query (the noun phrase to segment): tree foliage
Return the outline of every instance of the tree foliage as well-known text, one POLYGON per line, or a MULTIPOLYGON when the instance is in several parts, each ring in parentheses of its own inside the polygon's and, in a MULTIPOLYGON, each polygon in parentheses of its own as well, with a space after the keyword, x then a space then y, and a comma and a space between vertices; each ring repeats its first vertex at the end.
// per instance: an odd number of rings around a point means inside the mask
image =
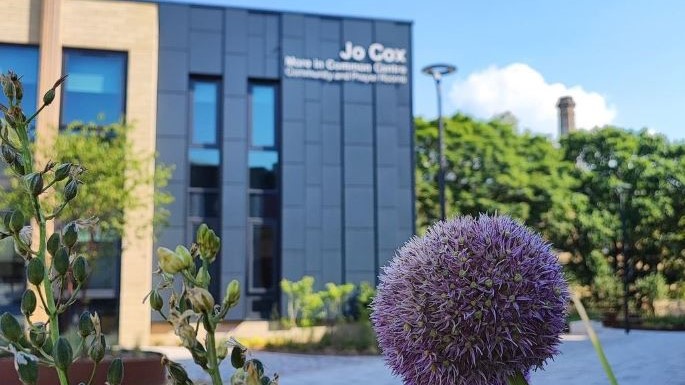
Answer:
MULTIPOLYGON (((604 297, 615 297, 618 291, 616 276, 623 280, 625 251, 630 259, 629 282, 659 270, 669 283, 685 279, 685 144, 669 142, 665 137, 644 131, 636 132, 610 127, 588 131, 580 130, 563 137, 558 145, 547 137, 516 131, 510 120, 498 118, 491 121, 478 121, 462 115, 456 115, 445 120, 446 194, 448 216, 497 212, 511 215, 539 231, 568 257, 567 271, 578 283, 594 286, 610 281, 604 297)), ((417 226, 421 231, 439 217, 437 123, 418 118, 415 123, 416 135, 416 154, 417 226)))
MULTIPOLYGON (((164 189, 174 168, 160 164, 155 168, 150 166, 154 159, 154 154, 141 154, 134 151, 128 135, 133 127, 122 124, 115 124, 102 127, 74 125, 60 132, 56 139, 54 147, 44 157, 59 163, 64 162, 87 165, 87 169, 81 178, 83 183, 79 185, 79 199, 73 201, 64 209, 60 218, 65 223, 80 218, 93 216, 98 218, 98 225, 91 234, 94 238, 102 235, 119 237, 123 234, 124 226, 132 226, 125 221, 124 210, 133 210, 147 204, 152 199, 155 205, 153 223, 140 224, 140 228, 153 225, 157 227, 166 223, 170 212, 164 207, 173 201, 173 197, 164 189), (152 196, 141 195, 139 187, 154 184, 154 192, 152 196)), ((17 186, 18 181, 13 178, 11 185, 3 187, 0 196, 0 207, 24 207, 28 213, 28 202, 17 186)), ((64 190, 57 189, 57 199, 46 199, 45 205, 50 210, 54 210, 56 202, 62 201, 64 190)))

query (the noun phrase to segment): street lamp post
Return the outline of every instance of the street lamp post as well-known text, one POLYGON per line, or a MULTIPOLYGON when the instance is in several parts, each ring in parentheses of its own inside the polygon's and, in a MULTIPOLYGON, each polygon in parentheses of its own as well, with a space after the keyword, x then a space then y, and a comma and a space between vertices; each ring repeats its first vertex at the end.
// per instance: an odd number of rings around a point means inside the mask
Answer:
POLYGON ((434 64, 426 66, 422 70, 423 73, 430 76, 435 80, 437 96, 438 120, 439 129, 438 136, 439 158, 439 173, 438 177, 439 189, 440 214, 441 220, 445 220, 446 216, 445 201, 445 177, 446 161, 444 151, 444 142, 443 138, 444 132, 442 116, 442 104, 441 81, 443 76, 456 72, 457 68, 455 66, 448 64, 434 64))

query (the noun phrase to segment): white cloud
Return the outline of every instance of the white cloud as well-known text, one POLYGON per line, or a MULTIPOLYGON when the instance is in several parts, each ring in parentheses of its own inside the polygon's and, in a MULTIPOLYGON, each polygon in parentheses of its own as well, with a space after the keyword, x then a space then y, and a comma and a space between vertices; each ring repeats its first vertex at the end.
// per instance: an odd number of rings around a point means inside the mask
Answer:
POLYGON ((576 127, 581 128, 591 128, 611 123, 616 115, 615 107, 608 104, 605 98, 597 92, 586 91, 580 86, 570 86, 560 83, 548 83, 539 72, 524 63, 514 63, 502 68, 493 66, 481 71, 472 73, 465 79, 454 84, 449 92, 450 100, 458 110, 479 118, 488 119, 499 113, 509 111, 515 115, 519 122, 519 127, 540 133, 558 135, 558 114, 556 106, 559 97, 571 95, 576 103, 575 111, 576 127))

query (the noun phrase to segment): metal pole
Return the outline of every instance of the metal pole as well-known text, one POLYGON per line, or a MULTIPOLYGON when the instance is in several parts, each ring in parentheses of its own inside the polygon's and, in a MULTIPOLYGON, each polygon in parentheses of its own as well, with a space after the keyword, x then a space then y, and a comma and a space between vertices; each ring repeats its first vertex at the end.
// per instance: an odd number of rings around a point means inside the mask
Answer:
POLYGON ((439 193, 440 215, 441 220, 446 220, 445 194, 445 175, 446 161, 444 151, 444 131, 442 113, 441 81, 441 77, 437 76, 435 78, 437 95, 438 117, 439 132, 438 133, 439 161, 439 193))
POLYGON ((627 335, 630 331, 629 309, 628 308, 629 300, 628 296, 629 292, 630 265, 628 240, 627 233, 627 223, 625 215, 625 195, 622 188, 619 191, 620 217, 622 229, 622 249, 624 264, 624 305, 624 324, 625 332, 627 335))

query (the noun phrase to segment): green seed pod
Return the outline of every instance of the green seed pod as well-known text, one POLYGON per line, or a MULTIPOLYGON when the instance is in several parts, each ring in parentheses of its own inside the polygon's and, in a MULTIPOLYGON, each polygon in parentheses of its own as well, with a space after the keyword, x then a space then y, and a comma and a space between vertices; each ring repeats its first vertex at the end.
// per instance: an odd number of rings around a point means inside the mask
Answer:
POLYGON ((74 261, 72 266, 72 270, 74 278, 78 284, 82 284, 86 280, 87 276, 87 262, 83 256, 79 255, 74 261))
POLYGON ((12 148, 5 144, 3 144, 0 146, 2 157, 7 164, 10 165, 14 163, 16 159, 16 153, 12 148))
POLYGON ((115 358, 111 363, 108 369, 107 376, 107 385, 120 385, 122 381, 123 377, 123 364, 121 358, 115 358))
POLYGON ((43 178, 41 173, 35 172, 27 175, 23 177, 27 187, 33 196, 37 196, 41 194, 43 189, 43 178))
POLYGON ((261 378, 264 374, 264 367, 261 361, 260 361, 256 359, 250 359, 245 363, 245 367, 248 374, 249 376, 251 372, 253 372, 257 374, 257 378, 261 378))
POLYGON ((47 245, 47 251, 54 257, 60 245, 60 237, 59 233, 54 233, 48 238, 47 245))
POLYGON ((35 293, 31 289, 27 289, 22 296, 21 305, 21 311, 24 315, 28 316, 32 315, 36 308, 37 303, 37 299, 35 293))
POLYGON ((179 272, 188 268, 192 263, 192 258, 189 260, 179 255, 175 252, 167 248, 163 247, 159 247, 157 250, 158 259, 160 268, 167 274, 175 274, 179 272))
POLYGON ((25 170, 23 160, 23 158, 21 154, 17 153, 16 156, 14 163, 11 164, 13 170, 19 175, 23 175, 25 174, 25 170))
POLYGON ((219 344, 216 349, 218 359, 221 360, 225 359, 228 354, 228 348, 227 344, 223 343, 221 344, 219 344))
POLYGON ((78 230, 77 226, 75 222, 69 222, 64 228, 62 232, 62 241, 65 246, 69 248, 73 247, 76 243, 78 239, 78 230))
POLYGON ((222 305, 225 307, 231 308, 237 305, 241 294, 240 283, 236 280, 232 280, 227 286, 225 296, 222 305))
POLYGON ((27 277, 30 283, 37 286, 41 284, 44 279, 45 275, 45 269, 43 261, 38 258, 33 258, 28 262, 27 269, 27 277))
POLYGON ((81 315, 79 319, 79 334, 84 338, 88 336, 94 332, 94 326, 91 317, 90 313, 88 311, 84 311, 81 315))
POLYGON ((195 364, 205 369, 207 368, 208 359, 207 358, 207 353, 202 344, 196 343, 194 347, 190 349, 191 355, 195 364))
POLYGON ((11 102, 14 100, 15 96, 15 87, 14 82, 9 79, 5 79, 3 83, 3 92, 9 101, 11 102))
POLYGON ((46 106, 51 104, 55 97, 55 90, 56 89, 52 88, 45 93, 42 100, 43 100, 43 102, 46 106))
POLYGON ((72 165, 71 163, 64 163, 62 164, 58 165, 54 172, 54 178, 56 181, 60 181, 66 179, 69 175, 72 165))
POLYGON ((187 290, 187 296, 189 300, 194 311, 198 313, 206 312, 210 312, 213 308, 215 303, 214 299, 210 293, 206 289, 198 287, 194 287, 187 290))
POLYGON ((245 366, 246 353, 245 349, 241 349, 243 348, 236 346, 232 348, 231 357, 231 364, 234 368, 238 369, 243 368, 244 364, 245 366))
POLYGON ((237 368, 233 374, 230 379, 230 384, 233 385, 245 385, 247 382, 247 373, 241 368, 237 368))
POLYGON ((150 294, 150 299, 149 297, 150 304, 152 309, 157 311, 161 310, 164 304, 163 300, 160 294, 157 290, 153 290, 150 294))
POLYGON ((220 238, 216 235, 214 231, 208 228, 205 224, 201 224, 197 232, 197 241, 199 248, 201 257, 211 263, 215 260, 216 255, 220 247, 220 238))
POLYGON ((66 202, 68 202, 75 198, 78 192, 78 183, 76 180, 72 179, 67 182, 67 183, 64 188, 64 198, 66 202))
POLYGON ((24 227, 26 221, 24 216, 22 212, 19 210, 14 210, 10 215, 9 223, 8 227, 12 232, 17 233, 24 227))
POLYGON ((187 266, 189 266, 193 265, 193 258, 190 252, 185 246, 180 245, 176 247, 175 252, 184 262, 187 266))
POLYGON ((22 328, 16 318, 9 313, 5 311, 0 318, 0 331, 6 339, 12 342, 16 342, 19 341, 23 334, 22 328))
POLYGON ((71 345, 65 337, 59 337, 55 343, 53 347, 53 355, 55 366, 58 368, 66 370, 71 363, 73 358, 73 351, 71 345))
POLYGON ((202 265, 199 269, 195 279, 197 285, 202 287, 207 288, 210 282, 211 278, 207 269, 203 266, 202 265))
POLYGON ((267 376, 262 376, 260 384, 263 385, 270 385, 271 383, 271 381, 269 377, 267 376))
MULTIPOLYGON (((30 341, 33 345, 37 347, 41 347, 45 344, 47 337, 47 332, 45 328, 45 324, 41 322, 33 324, 33 326, 29 331, 29 337, 30 341)), ((49 345, 51 344, 46 344, 49 345)))
POLYGON ((36 385, 38 378, 38 358, 32 355, 22 352, 16 352, 14 356, 14 364, 20 380, 24 385, 36 385))
POLYGON ((60 247, 57 251, 53 258, 53 268, 58 275, 61 276, 65 275, 67 273, 69 266, 69 255, 66 247, 60 247))
POLYGON ((105 355, 106 345, 105 337, 102 335, 100 335, 99 338, 95 338, 92 343, 89 349, 88 354, 91 360, 97 363, 101 362, 105 355))
POLYGON ((162 362, 167 367, 169 375, 173 381, 173 385, 192 385, 192 382, 188 379, 188 374, 182 366, 177 363, 170 361, 165 357, 162 362))

